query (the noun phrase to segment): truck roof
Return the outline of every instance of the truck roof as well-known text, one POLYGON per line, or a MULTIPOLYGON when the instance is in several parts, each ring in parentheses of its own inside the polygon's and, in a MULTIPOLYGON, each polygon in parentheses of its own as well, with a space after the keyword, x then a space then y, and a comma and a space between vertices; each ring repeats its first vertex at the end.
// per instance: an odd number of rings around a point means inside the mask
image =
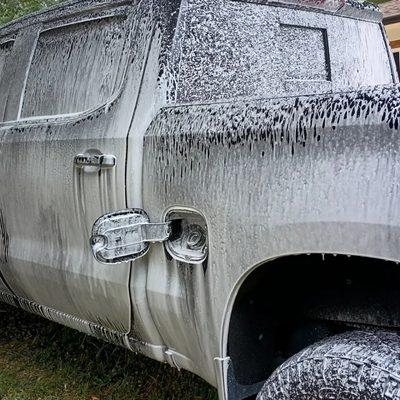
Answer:
MULTIPOLYGON (((110 6, 129 5, 142 2, 140 0, 69 0, 61 3, 19 18, 0 27, 0 41, 2 36, 10 34, 24 27, 44 21, 61 19, 60 9, 63 9, 70 16, 81 13, 82 9, 89 10, 94 10, 110 6)), ((378 6, 366 0, 343 0, 343 5, 339 10, 335 12, 324 10, 317 6, 317 11, 331 13, 346 17, 361 19, 372 20, 378 22, 382 21, 383 17, 378 6)), ((247 0, 248 3, 267 4, 273 6, 298 7, 308 9, 316 10, 312 3, 319 4, 326 2, 332 2, 332 0, 251 0, 247 0)), ((178 8, 183 0, 171 0, 176 2, 178 8)))

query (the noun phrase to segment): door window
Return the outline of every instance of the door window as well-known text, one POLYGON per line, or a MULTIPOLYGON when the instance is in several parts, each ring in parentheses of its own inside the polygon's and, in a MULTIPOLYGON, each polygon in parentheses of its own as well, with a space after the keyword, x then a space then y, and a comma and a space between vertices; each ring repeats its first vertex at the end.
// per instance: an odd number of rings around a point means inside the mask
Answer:
POLYGON ((13 45, 13 41, 6 41, 8 42, 0 43, 0 80, 1 80, 6 62, 11 52, 13 45))
POLYGON ((126 37, 125 31, 126 17, 109 17, 65 26, 45 31, 40 33, 30 68, 24 95, 21 118, 27 118, 41 116, 52 116, 77 113, 88 110, 106 103, 118 89, 121 83, 126 59, 125 47, 126 37))

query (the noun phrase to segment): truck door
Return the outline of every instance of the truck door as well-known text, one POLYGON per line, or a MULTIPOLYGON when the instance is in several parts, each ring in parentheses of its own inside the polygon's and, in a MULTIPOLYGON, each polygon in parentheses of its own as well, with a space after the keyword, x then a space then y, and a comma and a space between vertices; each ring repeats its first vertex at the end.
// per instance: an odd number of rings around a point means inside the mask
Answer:
POLYGON ((7 236, 7 243, 0 245, 1 272, 11 291, 33 307, 36 303, 56 312, 62 323, 79 325, 79 321, 89 322, 119 333, 126 333, 130 330, 129 263, 111 267, 96 262, 92 256, 89 241, 91 228, 98 217, 106 213, 126 208, 125 177, 126 140, 134 108, 135 94, 140 78, 131 74, 135 36, 138 21, 135 6, 125 1, 106 2, 98 0, 79 2, 23 20, 0 31, 0 66, 0 208, 2 237, 7 236))

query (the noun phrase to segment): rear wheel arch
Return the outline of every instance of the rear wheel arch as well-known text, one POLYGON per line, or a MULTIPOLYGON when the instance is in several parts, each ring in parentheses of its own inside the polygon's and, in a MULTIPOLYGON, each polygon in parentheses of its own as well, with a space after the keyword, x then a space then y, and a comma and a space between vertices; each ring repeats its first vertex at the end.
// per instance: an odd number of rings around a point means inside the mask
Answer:
POLYGON ((313 254, 286 256, 273 259, 255 266, 241 278, 233 291, 226 310, 220 353, 230 358, 235 378, 242 385, 250 385, 265 380, 282 363, 302 349, 324 338, 350 330, 373 326, 396 330, 400 330, 400 267, 395 263, 376 258, 354 256, 313 254))

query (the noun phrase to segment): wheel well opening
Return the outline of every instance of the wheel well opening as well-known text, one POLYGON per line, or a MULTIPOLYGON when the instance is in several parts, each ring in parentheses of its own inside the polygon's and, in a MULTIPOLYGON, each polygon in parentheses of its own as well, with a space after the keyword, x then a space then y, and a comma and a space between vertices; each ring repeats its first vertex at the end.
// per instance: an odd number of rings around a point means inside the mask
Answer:
POLYGON ((355 329, 369 329, 380 327, 387 329, 400 330, 400 267, 396 263, 370 258, 327 255, 323 256, 318 254, 284 257, 265 264, 255 270, 246 280, 241 287, 234 304, 230 322, 228 340, 228 354, 231 359, 237 382, 242 385, 251 385, 266 380, 274 370, 286 360, 306 347, 329 336, 355 329))

